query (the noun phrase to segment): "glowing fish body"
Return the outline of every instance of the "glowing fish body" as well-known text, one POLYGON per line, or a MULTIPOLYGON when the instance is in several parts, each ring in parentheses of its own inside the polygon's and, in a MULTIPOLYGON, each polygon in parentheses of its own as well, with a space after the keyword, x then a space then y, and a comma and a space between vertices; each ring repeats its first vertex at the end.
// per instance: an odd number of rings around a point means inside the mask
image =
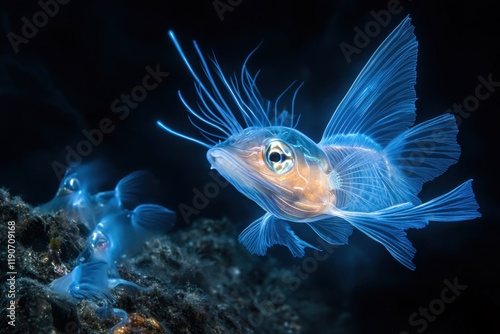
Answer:
POLYGON ((75 171, 69 169, 63 179, 56 195, 50 202, 37 207, 39 211, 62 211, 76 220, 80 220, 91 231, 87 246, 77 259, 78 264, 70 273, 55 280, 50 284, 51 290, 75 301, 86 299, 96 302, 100 305, 96 309, 98 315, 105 320, 111 313, 123 319, 111 329, 110 333, 127 322, 127 313, 123 310, 111 306, 116 302, 110 290, 119 285, 131 287, 143 291, 148 289, 120 278, 115 264, 122 258, 137 253, 148 239, 163 234, 175 224, 175 213, 165 207, 154 204, 141 204, 150 197, 156 182, 149 171, 136 171, 121 179, 113 190, 99 192, 92 194, 91 187, 92 176, 99 172, 93 167, 85 166, 75 171))
POLYGON ((91 196, 91 201, 96 217, 97 221, 110 214, 119 212, 125 210, 131 210, 137 207, 138 205, 146 203, 148 199, 151 199, 156 187, 157 182, 152 173, 146 170, 138 170, 127 175, 121 179, 119 181, 113 190, 99 192, 91 196))
POLYGON ((120 214, 115 213, 105 217, 98 223, 89 237, 88 246, 80 256, 78 262, 83 262, 75 267, 72 272, 53 281, 49 286, 52 290, 76 301, 86 299, 101 303, 96 311, 104 320, 111 313, 123 319, 111 329, 110 332, 127 322, 127 314, 124 310, 111 307, 116 301, 110 290, 117 286, 127 286, 142 291, 149 290, 132 282, 120 278, 115 263, 124 256, 132 255, 138 251, 145 241, 154 236, 165 232, 172 227, 175 221, 175 213, 161 206, 152 204, 144 204, 138 206, 132 211, 123 210, 120 214))
POLYGON ((109 265, 107 262, 96 259, 90 261, 79 265, 74 268, 72 272, 51 282, 50 286, 51 290, 69 298, 76 302, 84 299, 93 301, 101 305, 96 308, 97 313, 103 320, 109 316, 110 312, 123 319, 109 331, 113 334, 113 330, 126 323, 127 319, 127 314, 124 310, 111 307, 116 301, 114 297, 111 293, 111 289, 119 285, 125 285, 142 291, 149 290, 134 283, 118 278, 110 278, 108 273, 109 265))
POLYGON ((94 258, 107 262, 113 270, 115 264, 119 259, 136 254, 141 248, 145 242, 155 236, 162 235, 174 226, 176 217, 174 212, 162 206, 154 204, 143 204, 138 206, 133 211, 125 210, 110 214, 102 218, 91 234, 87 252, 85 250, 80 257, 81 261, 86 261, 88 252, 94 258), (96 251, 104 247, 105 251, 98 251, 96 251))
POLYGON ((226 78, 215 59, 212 60, 219 83, 218 85, 196 43, 195 48, 201 60, 201 66, 211 87, 207 88, 192 68, 173 33, 169 34, 182 58, 193 76, 200 100, 197 112, 180 96, 190 115, 190 120, 211 143, 205 142, 177 132, 158 122, 161 127, 170 133, 195 142, 208 148, 207 157, 212 166, 242 193, 255 202, 266 211, 265 215, 252 223, 241 233, 239 240, 252 253, 264 255, 269 247, 275 244, 287 246, 294 256, 303 257, 305 247, 315 247, 299 238, 289 226, 289 222, 308 224, 325 242, 337 245, 347 244, 354 227, 384 246, 396 260, 411 269, 415 268, 412 260, 416 251, 406 236, 405 229, 425 227, 430 221, 461 221, 481 217, 469 180, 447 193, 424 203, 417 197, 424 183, 437 177, 458 160, 461 151, 456 141, 457 129, 454 117, 447 113, 414 126, 417 43, 409 17, 406 17, 373 54, 337 108, 318 143, 297 130, 293 118, 293 99, 291 114, 285 111, 280 114, 262 99, 255 84, 256 77, 249 74, 244 63, 239 82, 236 77, 226 78), (221 134, 212 133, 201 127, 197 121, 209 126, 221 134), (223 99, 219 86, 227 90, 230 100, 223 99), (240 114, 246 126, 241 125, 234 113, 235 108, 240 114))
POLYGON ((101 172, 96 165, 91 165, 87 166, 81 166, 76 169, 68 169, 60 184, 55 197, 48 202, 36 207, 36 210, 43 212, 51 212, 62 211, 71 218, 81 221, 91 232, 102 218, 111 214, 133 209, 138 205, 144 203, 154 191, 156 181, 153 175, 149 171, 143 170, 136 171, 122 178, 112 190, 93 193, 92 188, 95 188, 91 181, 101 172))
POLYGON ((68 169, 60 184, 55 197, 48 202, 35 207, 35 210, 39 212, 52 212, 63 211, 67 216, 84 224, 88 230, 92 230, 96 225, 94 212, 90 193, 85 183, 82 183, 77 172, 68 169))

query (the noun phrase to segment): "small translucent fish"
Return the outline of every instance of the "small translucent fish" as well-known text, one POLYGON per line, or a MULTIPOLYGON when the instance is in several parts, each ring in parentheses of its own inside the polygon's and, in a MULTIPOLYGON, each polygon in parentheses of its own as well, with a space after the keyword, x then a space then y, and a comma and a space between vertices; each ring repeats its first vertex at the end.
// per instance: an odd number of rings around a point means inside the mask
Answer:
POLYGON ((67 216, 84 224, 88 230, 92 230, 96 226, 95 215, 92 204, 91 195, 88 186, 82 179, 79 172, 72 169, 68 169, 65 174, 60 184, 55 197, 48 202, 35 207, 34 210, 38 212, 52 212, 63 211, 67 216))
POLYGON ((160 205, 142 203, 149 198, 157 182, 147 170, 134 172, 121 179, 113 190, 94 193, 91 185, 93 181, 92 174, 100 172, 98 170, 85 166, 76 171, 72 170, 68 171, 61 183, 55 198, 47 203, 36 208, 42 211, 62 211, 73 218, 82 221, 85 225, 91 231, 86 248, 82 251, 77 260, 78 265, 70 273, 55 280, 50 285, 51 290, 75 301, 85 299, 97 302, 96 313, 104 319, 113 314, 123 319, 111 329, 110 333, 127 322, 127 314, 124 310, 112 307, 115 301, 110 289, 120 285, 143 291, 150 290, 120 278, 116 265, 120 259, 136 254, 148 239, 163 234, 173 227, 176 217, 174 212, 160 205))
POLYGON ((112 307, 116 300, 110 290, 120 285, 131 287, 140 291, 147 291, 148 289, 131 282, 118 277, 110 278, 110 264, 99 257, 105 252, 109 244, 100 239, 96 245, 95 252, 97 256, 93 256, 86 262, 78 265, 69 273, 51 282, 49 286, 52 291, 70 299, 75 303, 81 300, 90 300, 97 303, 96 312, 101 319, 106 319, 111 313, 123 319, 110 330, 111 334, 114 328, 121 326, 127 322, 127 313, 121 309, 112 307))
POLYGON ((296 129, 293 107, 298 88, 293 95, 291 111, 277 112, 277 101, 274 106, 262 98, 256 86, 257 75, 253 76, 246 69, 247 58, 239 76, 225 77, 215 58, 210 60, 215 69, 215 75, 195 42, 194 45, 207 80, 202 81, 192 67, 172 31, 168 33, 195 81, 195 87, 199 96, 198 109, 191 107, 179 92, 180 99, 187 109, 191 122, 200 130, 206 141, 197 139, 175 131, 158 121, 158 125, 168 132, 207 147, 207 157, 212 166, 243 194, 258 204, 266 213, 247 227, 238 239, 252 253, 264 255, 269 247, 276 244, 287 246, 295 257, 304 256, 306 247, 317 248, 298 237, 290 227, 290 223, 308 224, 325 242, 336 245, 347 244, 354 227, 383 245, 398 262, 413 270, 415 266, 412 261, 416 251, 407 238, 405 230, 412 228, 424 228, 430 221, 451 222, 470 220, 481 216, 469 179, 449 192, 424 203, 417 197, 423 184, 440 175, 459 159, 460 151, 456 138, 458 130, 453 115, 445 114, 415 125, 415 119, 417 43, 410 18, 406 17, 376 50, 336 109, 318 143, 296 129))
POLYGON ((136 207, 133 211, 123 210, 105 217, 99 222, 90 235, 87 248, 83 251, 78 260, 80 264, 75 267, 72 272, 53 281, 50 285, 51 290, 67 297, 75 301, 86 299, 96 302, 100 305, 96 310, 98 315, 105 320, 111 313, 123 319, 111 329, 110 332, 126 323, 127 319, 127 314, 124 310, 111 307, 116 302, 110 290, 118 286, 130 287, 142 291, 146 291, 150 289, 142 287, 132 282, 120 278, 115 265, 117 261, 125 256, 132 255, 138 252, 145 241, 154 236, 164 233, 174 225, 176 215, 171 211, 161 206, 152 204, 143 204, 136 207))
POLYGON ((143 291, 147 289, 136 284, 119 278, 109 278, 108 273, 109 265, 105 261, 93 260, 74 267, 72 272, 53 281, 49 286, 52 291, 69 298, 75 302, 86 299, 97 303, 96 312, 102 319, 106 319, 111 313, 123 319, 113 327, 110 332, 126 323, 127 319, 127 314, 124 310, 111 307, 116 301, 114 297, 111 293, 111 289, 119 285, 125 285, 143 291))
POLYGON ((97 221, 109 214, 116 213, 125 210, 131 210, 141 204, 147 203, 148 200, 152 200, 157 189, 157 181, 150 171, 144 170, 138 170, 126 176, 119 181, 113 190, 99 192, 91 196, 90 200, 93 206, 97 221))
POLYGON ((153 198, 157 187, 157 182, 152 173, 146 170, 141 170, 131 173, 120 180, 113 190, 95 192, 96 185, 95 180, 96 176, 103 173, 99 165, 93 164, 91 165, 82 165, 75 169, 70 167, 66 172, 60 184, 55 197, 48 202, 40 205, 34 209, 40 212, 53 212, 62 211, 72 219, 80 221, 86 226, 89 231, 92 231, 96 225, 103 217, 113 213, 134 209, 137 205, 142 204, 153 198))
POLYGON ((80 261, 84 261, 90 258, 102 260, 113 266, 115 262, 122 258, 136 254, 141 248, 145 242, 155 236, 159 236, 165 233, 175 225, 176 216, 174 212, 162 206, 153 204, 144 204, 137 206, 133 211, 125 210, 110 214, 102 218, 90 235, 88 250, 82 253, 80 261))

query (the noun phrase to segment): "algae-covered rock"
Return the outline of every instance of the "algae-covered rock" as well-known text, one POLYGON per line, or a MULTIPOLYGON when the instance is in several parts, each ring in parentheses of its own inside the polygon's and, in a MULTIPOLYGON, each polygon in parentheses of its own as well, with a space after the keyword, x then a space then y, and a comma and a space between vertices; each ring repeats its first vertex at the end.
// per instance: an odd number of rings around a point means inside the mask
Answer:
MULTIPOLYGON (((282 282, 291 270, 281 268, 278 262, 271 257, 257 257, 248 253, 237 241, 237 233, 229 220, 200 219, 194 223, 146 243, 141 252, 120 262, 117 267, 121 278, 150 289, 142 291, 130 288, 114 288, 112 292, 117 302, 112 307, 124 310, 128 316, 127 323, 114 329, 114 333, 301 333, 307 331, 308 323, 304 316, 305 302, 299 291, 294 291, 282 282)), ((67 218, 61 213, 36 215, 30 205, 2 189, 0 193, 1 245, 13 245, 10 249, 3 247, 0 252, 2 259, 8 259, 10 253, 12 262, 2 261, 3 285, 8 293, 2 294, 2 318, 12 315, 6 333, 105 333, 122 319, 114 315, 104 316, 95 310, 99 308, 98 303, 89 300, 73 301, 52 291, 49 286, 52 281, 70 272, 76 265, 76 259, 85 246, 88 233, 82 223, 67 218)))

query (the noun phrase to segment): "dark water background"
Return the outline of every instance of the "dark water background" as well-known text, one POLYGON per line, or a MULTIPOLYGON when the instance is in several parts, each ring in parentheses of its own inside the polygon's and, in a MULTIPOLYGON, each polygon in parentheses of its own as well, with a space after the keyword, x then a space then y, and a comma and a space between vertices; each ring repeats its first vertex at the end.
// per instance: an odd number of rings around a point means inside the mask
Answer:
MULTIPOLYGON (((0 6, 0 127, 1 149, 0 184, 32 204, 48 201, 54 194, 59 183, 54 167, 66 164, 67 147, 75 150, 85 137, 82 132, 98 128, 105 118, 112 128, 81 162, 101 161, 104 165, 98 177, 103 179, 103 189, 111 189, 119 178, 137 169, 151 169, 163 186, 161 203, 176 211, 181 203, 193 207, 194 188, 201 191, 212 180, 204 148, 165 133, 154 123, 159 119, 178 130, 197 136, 177 95, 179 88, 191 102, 195 98, 191 78, 166 34, 167 30, 173 29, 194 65, 198 62, 190 40, 195 39, 206 53, 214 51, 227 74, 237 71, 250 51, 263 42, 249 64, 251 72, 261 69, 258 85, 264 97, 274 100, 294 80, 305 82, 296 101, 295 110, 303 115, 298 128, 317 141, 336 106, 376 47, 407 14, 411 15, 419 44, 417 86, 417 123, 453 109, 453 105, 474 101, 480 76, 500 82, 499 24, 491 1, 458 4, 452 1, 401 1, 402 12, 391 16, 391 21, 348 61, 339 46, 342 42, 354 45, 355 27, 362 29, 374 19, 370 12, 386 9, 392 1, 331 1, 299 2, 233 1, 232 10, 218 16, 212 1, 72 1, 59 5, 57 13, 14 50, 7 34, 11 32, 23 37, 24 16, 31 22, 41 8, 36 1, 5 1, 0 6), (147 65, 170 74, 127 114, 112 111, 112 103, 143 83, 147 65)), ((304 280, 301 288, 319 292, 332 310, 345 310, 346 317, 356 324, 360 333, 398 333, 405 330, 411 333, 495 333, 500 303, 499 255, 498 170, 494 161, 497 153, 500 87, 496 86, 487 98, 461 117, 459 140, 462 150, 460 161, 439 178, 424 187, 421 197, 425 200, 447 191, 470 178, 475 178, 474 187, 484 218, 474 221, 450 224, 432 224, 423 230, 412 230, 407 233, 417 250, 415 272, 410 271, 393 260, 383 247, 355 231, 348 245, 338 249, 304 280), (444 280, 467 286, 453 302, 443 303, 444 280), (407 318, 421 307, 431 308, 429 317, 418 315, 411 324, 407 318)), ((241 229, 262 214, 261 209, 229 186, 220 190, 199 213, 199 217, 228 217, 241 229)), ((281 258, 284 266, 303 266, 303 260, 291 258, 287 250, 275 247, 269 253, 281 258)), ((334 334, 334 329, 321 327, 323 312, 311 310, 311 318, 318 317, 318 332, 334 334)), ((179 218, 179 228, 188 228, 184 220, 179 218)))

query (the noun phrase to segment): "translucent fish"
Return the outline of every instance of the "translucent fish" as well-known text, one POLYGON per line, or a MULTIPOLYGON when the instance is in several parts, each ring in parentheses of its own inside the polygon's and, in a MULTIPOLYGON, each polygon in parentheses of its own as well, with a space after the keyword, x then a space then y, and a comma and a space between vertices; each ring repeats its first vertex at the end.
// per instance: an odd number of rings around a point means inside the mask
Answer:
POLYGON ((48 202, 35 207, 35 211, 42 212, 52 212, 63 211, 67 216, 84 224, 88 230, 92 230, 96 224, 95 214, 92 202, 90 191, 87 184, 82 179, 79 172, 72 169, 68 169, 60 184, 55 197, 48 202))
POLYGON ((175 221, 175 213, 161 206, 150 204, 138 205, 133 211, 122 210, 119 214, 113 214, 102 219, 94 229, 89 238, 88 246, 80 256, 77 262, 80 263, 68 274, 55 280, 50 285, 50 289, 75 301, 86 299, 94 301, 100 305, 96 310, 97 314, 104 319, 113 314, 123 319, 110 330, 112 332, 127 321, 127 314, 124 310, 112 307, 116 300, 110 290, 118 286, 129 287, 141 291, 149 291, 148 287, 142 287, 132 282, 120 278, 115 263, 124 256, 135 254, 147 239, 165 232, 172 227, 175 221))
POLYGON ((101 301, 111 305, 115 301, 110 291, 108 281, 108 271, 109 265, 104 261, 97 261, 92 261, 76 266, 70 273, 55 280, 50 285, 51 289, 60 293, 65 294, 75 300, 89 299, 95 301, 101 301))
POLYGON ((90 197, 96 217, 97 222, 106 215, 119 212, 123 210, 131 210, 140 204, 144 204, 149 200, 153 199, 157 189, 158 184, 156 179, 149 170, 138 170, 122 178, 117 184, 113 190, 99 192, 90 197))
POLYGON ((111 214, 116 214, 126 210, 133 210, 138 204, 143 204, 155 197, 158 189, 158 183, 150 171, 145 170, 141 170, 131 173, 120 180, 113 190, 96 192, 95 190, 98 186, 95 181, 96 177, 102 174, 102 167, 97 164, 81 165, 77 168, 69 168, 61 182, 56 194, 54 198, 48 202, 38 206, 34 209, 40 212, 54 212, 61 211, 71 218, 80 221, 86 226, 89 231, 93 230, 98 222, 104 217, 111 214))
POLYGON ((209 63, 194 43, 206 79, 201 80, 189 62, 173 32, 168 33, 194 80, 199 99, 195 109, 178 93, 187 110, 191 121, 205 139, 198 139, 175 131, 158 120, 158 125, 168 132, 206 147, 208 160, 233 186, 260 206, 266 213, 247 227, 238 239, 252 253, 264 255, 269 247, 278 244, 288 247, 294 256, 304 256, 306 247, 316 248, 298 237, 290 227, 290 223, 308 224, 325 242, 336 245, 347 244, 354 227, 385 247, 396 260, 412 270, 416 267, 412 261, 416 251, 408 239, 405 231, 410 228, 424 228, 430 221, 447 222, 470 220, 481 216, 472 188, 472 180, 466 181, 449 192, 424 203, 418 198, 422 185, 440 175, 459 159, 460 148, 456 141, 458 131, 454 117, 448 113, 415 125, 417 43, 410 18, 406 17, 383 42, 368 61, 333 114, 318 143, 297 130, 293 104, 298 88, 292 96, 292 109, 277 113, 278 101, 273 105, 262 98, 256 86, 257 75, 251 75, 246 68, 247 58, 239 76, 226 77, 214 57, 209 63))
POLYGON ((91 254, 85 260, 89 258, 101 260, 107 262, 113 267, 116 261, 122 258, 136 254, 141 248, 146 241, 156 236, 160 236, 172 228, 175 224, 176 216, 174 212, 162 206, 153 204, 143 204, 138 206, 132 211, 126 210, 111 214, 103 217, 91 234, 89 242, 88 250, 83 252, 85 254, 91 254))
POLYGON ((50 289, 53 291, 69 298, 75 302, 82 300, 90 300, 95 302, 99 305, 96 309, 97 313, 102 319, 106 319, 111 313, 123 319, 110 330, 110 331, 126 323, 127 319, 127 314, 124 310, 111 307, 116 301, 114 297, 111 293, 111 289, 119 285, 128 286, 142 291, 149 290, 131 282, 117 278, 109 279, 108 274, 109 265, 104 261, 97 260, 93 260, 76 266, 70 273, 51 282, 50 289))

